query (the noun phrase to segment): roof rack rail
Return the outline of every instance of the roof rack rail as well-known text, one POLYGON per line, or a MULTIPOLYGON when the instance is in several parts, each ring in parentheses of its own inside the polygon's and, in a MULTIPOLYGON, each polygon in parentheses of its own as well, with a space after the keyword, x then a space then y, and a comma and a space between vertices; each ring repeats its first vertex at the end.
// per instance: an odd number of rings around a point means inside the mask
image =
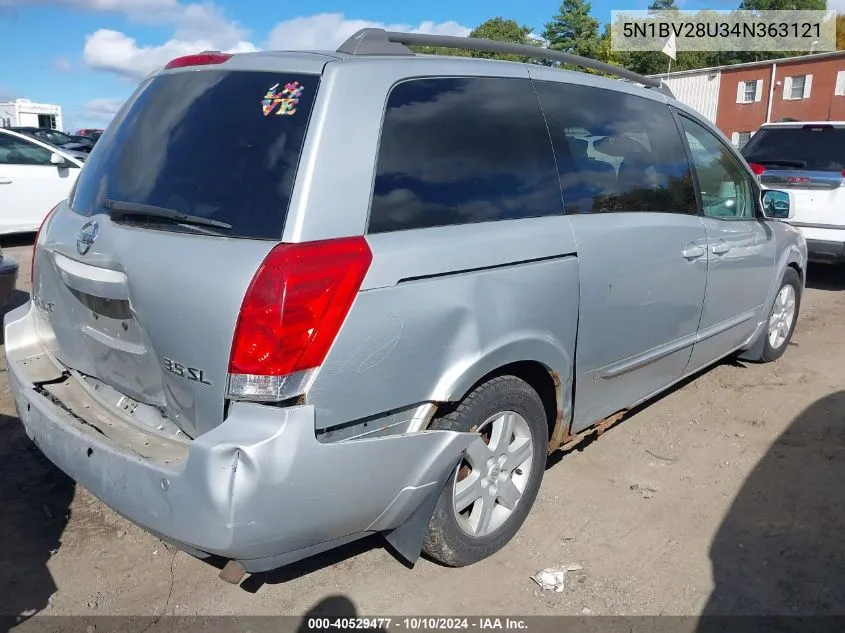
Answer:
POLYGON ((388 31, 378 28, 364 28, 354 34, 338 47, 337 52, 355 56, 370 55, 414 55, 408 47, 412 45, 449 48, 518 55, 538 59, 546 59, 600 71, 651 88, 656 88, 669 96, 673 96, 661 79, 647 77, 626 69, 592 59, 564 52, 536 46, 479 38, 388 31))

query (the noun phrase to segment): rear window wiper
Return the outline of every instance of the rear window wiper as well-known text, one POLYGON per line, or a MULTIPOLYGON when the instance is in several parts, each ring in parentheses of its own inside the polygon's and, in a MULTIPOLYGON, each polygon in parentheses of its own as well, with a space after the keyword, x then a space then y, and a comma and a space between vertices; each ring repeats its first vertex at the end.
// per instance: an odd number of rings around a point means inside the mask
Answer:
POLYGON ((142 216, 167 220, 188 225, 205 226, 226 229, 231 229, 233 225, 217 220, 188 214, 148 204, 117 200, 105 199, 101 205, 109 210, 109 216, 135 217, 142 216))
POLYGON ((802 168, 806 167, 806 161, 794 160, 763 160, 747 159, 749 163, 755 163, 760 164, 765 166, 772 165, 778 165, 797 168, 802 168))

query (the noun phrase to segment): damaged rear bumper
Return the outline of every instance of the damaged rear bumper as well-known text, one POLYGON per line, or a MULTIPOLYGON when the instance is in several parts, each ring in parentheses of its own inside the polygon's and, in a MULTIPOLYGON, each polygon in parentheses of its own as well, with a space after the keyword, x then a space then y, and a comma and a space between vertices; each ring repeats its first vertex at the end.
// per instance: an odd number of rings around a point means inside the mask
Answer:
POLYGON ((417 509, 439 493, 444 480, 476 434, 436 431, 325 443, 316 438, 313 406, 280 407, 234 402, 224 423, 194 440, 171 440, 128 424, 93 398, 73 375, 38 386, 44 362, 50 362, 38 337, 35 315, 28 304, 6 315, 5 328, 9 379, 18 414, 30 438, 54 464, 127 519, 196 555, 214 554, 239 561, 249 573, 269 570, 373 532, 386 532, 402 526, 417 509))

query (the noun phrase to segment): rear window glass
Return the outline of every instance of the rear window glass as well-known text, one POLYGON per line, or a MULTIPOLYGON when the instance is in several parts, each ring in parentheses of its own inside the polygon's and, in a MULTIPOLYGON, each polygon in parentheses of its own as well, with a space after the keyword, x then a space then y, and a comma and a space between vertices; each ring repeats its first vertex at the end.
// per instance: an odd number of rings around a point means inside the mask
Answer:
POLYGON ((277 239, 282 233, 302 147, 319 80, 318 76, 302 74, 203 70, 158 76, 150 81, 92 152, 82 172, 71 205, 76 212, 89 216, 103 211, 102 200, 109 199, 151 205, 231 224, 233 228, 224 230, 226 236, 277 239))
POLYGON ((376 233, 564 214, 553 151, 541 109, 530 80, 513 78, 480 78, 434 78, 405 81, 394 88, 388 99, 381 140, 368 231, 376 233))
POLYGON ((743 148, 742 153, 749 163, 774 163, 775 168, 777 161, 785 161, 784 167, 823 171, 842 171, 845 167, 845 130, 831 127, 808 127, 802 128, 772 128, 759 130, 743 148))

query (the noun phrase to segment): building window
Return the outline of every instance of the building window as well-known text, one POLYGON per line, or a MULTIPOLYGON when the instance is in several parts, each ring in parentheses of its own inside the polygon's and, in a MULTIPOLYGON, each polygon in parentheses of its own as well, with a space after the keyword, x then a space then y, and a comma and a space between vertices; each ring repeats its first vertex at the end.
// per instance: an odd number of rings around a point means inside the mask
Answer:
POLYGON ((845 70, 837 72, 835 87, 834 96, 845 96, 845 70))
POLYGON ((38 115, 38 127, 44 129, 56 129, 56 119, 55 115, 38 115))
POLYGON ((742 81, 738 82, 737 91, 737 103, 751 103, 760 101, 762 89, 762 80, 752 80, 750 81, 742 81))
POLYGON ((745 144, 750 140, 752 134, 749 130, 745 132, 739 132, 737 138, 737 145, 738 149, 742 149, 745 144))
POLYGON ((792 83, 790 97, 792 99, 802 99, 803 97, 804 89, 806 81, 806 76, 800 76, 798 77, 792 77, 792 83))
POLYGON ((745 82, 744 98, 745 102, 751 102, 754 100, 756 92, 756 81, 754 82, 745 82))
POLYGON ((812 75, 804 75, 800 76, 787 77, 784 79, 783 96, 784 100, 798 100, 807 99, 810 97, 812 82, 812 75))

